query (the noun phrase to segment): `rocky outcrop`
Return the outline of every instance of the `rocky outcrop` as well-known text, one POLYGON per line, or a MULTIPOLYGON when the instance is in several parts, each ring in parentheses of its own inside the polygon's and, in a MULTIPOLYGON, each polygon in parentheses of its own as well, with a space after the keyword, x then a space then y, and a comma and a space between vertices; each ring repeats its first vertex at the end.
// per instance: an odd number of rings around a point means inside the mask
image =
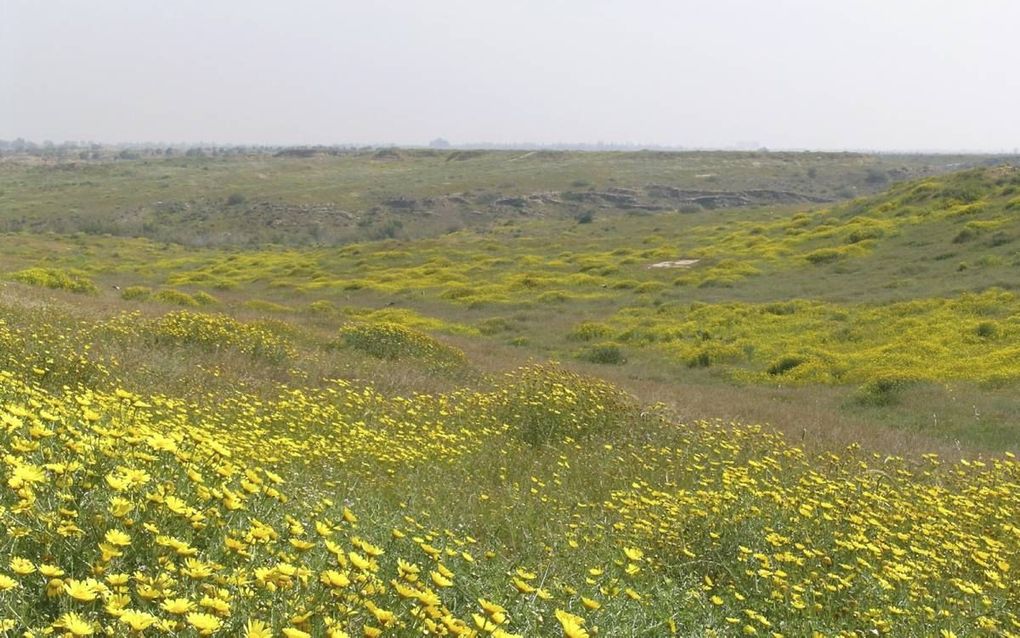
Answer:
POLYGON ((757 205, 811 203, 829 203, 830 199, 790 191, 763 189, 757 189, 734 191, 720 191, 678 188, 665 185, 651 184, 644 189, 649 197, 681 205, 692 204, 707 208, 724 208, 757 205))

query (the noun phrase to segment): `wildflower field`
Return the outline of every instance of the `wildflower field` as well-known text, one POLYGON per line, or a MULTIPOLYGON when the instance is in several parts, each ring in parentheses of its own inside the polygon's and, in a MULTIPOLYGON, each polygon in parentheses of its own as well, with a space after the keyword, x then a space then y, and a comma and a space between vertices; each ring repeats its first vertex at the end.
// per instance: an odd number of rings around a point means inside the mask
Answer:
POLYGON ((600 215, 594 220, 534 219, 425 238, 324 246, 197 247, 122 236, 20 232, 0 236, 0 447, 0 634, 15 636, 567 636, 1020 636, 1020 441, 1016 427, 1020 307, 1013 283, 1020 261, 1013 239, 1020 236, 1020 178, 1015 169, 990 168, 895 185, 886 194, 822 208, 600 215), (792 406, 789 421, 777 424, 690 411, 702 388, 740 403, 785 400, 792 406), (823 404, 864 428, 838 444, 808 437, 808 407, 823 404), (908 450, 891 449, 876 432, 900 433, 933 410, 943 417, 908 450), (649 268, 676 259, 699 260, 688 268, 649 268))

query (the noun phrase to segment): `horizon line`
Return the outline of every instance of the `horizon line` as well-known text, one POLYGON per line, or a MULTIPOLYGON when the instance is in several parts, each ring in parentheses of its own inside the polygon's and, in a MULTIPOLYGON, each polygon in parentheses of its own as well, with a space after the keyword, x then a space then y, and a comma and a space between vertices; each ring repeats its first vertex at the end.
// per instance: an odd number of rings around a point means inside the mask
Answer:
POLYGON ((372 142, 361 143, 349 142, 301 142, 291 143, 192 141, 125 141, 111 142, 82 139, 57 142, 46 140, 39 142, 19 136, 8 139, 0 138, 0 150, 19 141, 31 147, 17 152, 92 146, 109 149, 204 148, 214 147, 231 149, 244 148, 284 149, 295 148, 381 149, 436 150, 553 150, 586 152, 613 151, 692 152, 732 152, 821 153, 830 154, 849 153, 903 155, 980 155, 1005 156, 1020 155, 1020 147, 993 149, 914 148, 895 148, 883 149, 863 147, 773 147, 766 144, 739 144, 724 146, 687 146, 671 144, 622 142, 494 142, 488 141, 435 143, 443 138, 424 143, 372 142))

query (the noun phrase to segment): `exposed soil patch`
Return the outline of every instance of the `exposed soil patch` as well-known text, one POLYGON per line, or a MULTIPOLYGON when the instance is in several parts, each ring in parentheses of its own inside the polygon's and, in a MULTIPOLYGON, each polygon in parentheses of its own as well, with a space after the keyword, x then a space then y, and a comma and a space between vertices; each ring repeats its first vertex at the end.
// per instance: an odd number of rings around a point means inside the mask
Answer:
POLYGON ((649 268, 688 268, 700 262, 700 259, 678 259, 680 260, 665 261, 652 264, 647 267, 649 268))

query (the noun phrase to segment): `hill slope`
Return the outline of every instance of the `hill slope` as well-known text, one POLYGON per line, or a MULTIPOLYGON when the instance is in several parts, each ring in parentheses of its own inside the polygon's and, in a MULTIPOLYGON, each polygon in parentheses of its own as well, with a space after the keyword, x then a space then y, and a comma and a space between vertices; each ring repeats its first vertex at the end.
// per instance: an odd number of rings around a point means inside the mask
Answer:
MULTIPOLYGON (((1018 348, 1020 301, 1015 294, 1018 170, 994 167, 899 184, 879 195, 832 206, 773 205, 691 211, 603 208, 594 217, 498 215, 483 227, 412 240, 391 239, 336 246, 199 247, 127 236, 14 232, 0 236, 0 520, 0 631, 17 635, 330 636, 843 636, 1020 635, 1020 526, 1018 348)), ((86 187, 78 204, 101 220, 110 207, 86 187)), ((437 179, 410 169, 401 179, 437 179)))
POLYGON ((147 238, 199 246, 250 246, 269 242, 288 245, 330 245, 375 239, 430 237, 463 228, 484 229, 499 221, 538 218, 570 219, 588 213, 615 215, 627 211, 699 210, 758 205, 792 205, 837 200, 880 190, 892 182, 1002 160, 993 156, 903 155, 869 155, 846 153, 737 153, 715 152, 661 153, 615 153, 412 150, 385 149, 331 154, 251 155, 203 157, 148 157, 143 159, 87 161, 8 157, 0 161, 0 230, 100 234, 147 238))
MULTIPOLYGON (((783 415, 756 407, 778 400, 770 389, 793 385, 806 390, 780 400, 827 404, 827 414, 850 418, 852 428, 874 419, 938 437, 1012 450, 1016 445, 1017 315, 1018 170, 995 166, 899 184, 882 194, 831 207, 806 210, 766 207, 684 213, 633 211, 591 219, 509 219, 487 230, 456 232, 432 239, 379 241, 324 248, 195 248, 140 239, 17 233, 0 238, 4 248, 0 266, 11 282, 68 290, 96 288, 91 295, 70 295, 73 305, 159 313, 179 304, 248 318, 273 317, 325 334, 350 321, 385 320, 444 333, 488 351, 493 364, 536 356, 591 362, 589 368, 618 382, 655 383, 654 397, 682 387, 700 394, 722 385, 763 386, 734 415, 748 413, 799 433, 796 411, 783 415), (818 384, 837 386, 833 394, 816 389, 818 384)), ((15 297, 38 294, 18 286, 15 297)), ((694 416, 712 416, 708 405, 694 416)))

